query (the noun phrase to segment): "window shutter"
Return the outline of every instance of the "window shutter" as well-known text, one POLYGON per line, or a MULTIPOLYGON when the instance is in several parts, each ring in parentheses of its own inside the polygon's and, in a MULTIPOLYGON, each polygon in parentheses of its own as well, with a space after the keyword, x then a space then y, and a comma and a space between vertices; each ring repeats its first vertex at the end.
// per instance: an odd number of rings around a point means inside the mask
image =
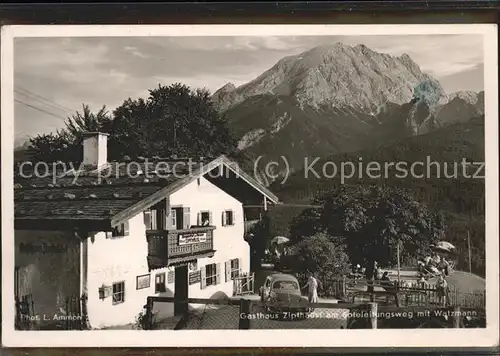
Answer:
POLYGON ((240 258, 237 258, 238 268, 238 276, 241 276, 242 275, 242 271, 241 260, 240 258))
POLYGON ((170 197, 166 197, 165 200, 165 208, 167 217, 170 216, 171 209, 170 202, 170 197))
POLYGON ((157 224, 157 216, 156 209, 151 209, 150 213, 151 219, 151 228, 152 230, 156 230, 158 229, 157 224))
POLYGON ((213 225, 212 212, 209 212, 209 225, 212 226, 213 225))
POLYGON ((201 273, 200 285, 201 289, 207 288, 206 287, 206 267, 202 267, 200 271, 201 273))
POLYGON ((197 217, 197 225, 200 226, 202 225, 201 218, 201 214, 202 213, 198 212, 197 217))
POLYGON ((190 209, 189 207, 185 207, 184 209, 183 207, 183 223, 184 229, 188 229, 190 226, 191 225, 190 220, 190 209))
POLYGON ((175 275, 174 271, 168 271, 167 278, 167 283, 170 284, 174 283, 175 279, 175 275))
POLYGON ((145 210, 147 211, 144 211, 144 223, 147 230, 151 229, 151 212, 149 210, 145 210))
POLYGON ((226 214, 224 210, 222 213, 221 222, 223 227, 224 226, 226 225, 226 214))
POLYGON ((230 261, 226 261, 225 264, 225 282, 229 282, 231 278, 231 263, 230 261))
POLYGON ((166 216, 164 210, 162 209, 158 209, 156 210, 157 216, 157 228, 158 230, 162 230, 165 229, 166 220, 166 216))
POLYGON ((231 212, 232 218, 231 225, 235 225, 236 223, 236 212, 232 210, 231 212))
POLYGON ((123 223, 124 228, 123 230, 123 234, 124 236, 128 236, 129 234, 129 221, 127 221, 123 223))
POLYGON ((216 278, 215 285, 220 284, 221 281, 220 276, 220 263, 217 263, 216 266, 216 278))

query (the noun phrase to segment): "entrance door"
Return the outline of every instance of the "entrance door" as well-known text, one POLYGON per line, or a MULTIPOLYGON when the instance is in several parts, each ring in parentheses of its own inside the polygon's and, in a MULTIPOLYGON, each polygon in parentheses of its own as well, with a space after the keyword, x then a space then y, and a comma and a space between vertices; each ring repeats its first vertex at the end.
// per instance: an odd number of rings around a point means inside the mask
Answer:
POLYGON ((184 315, 187 311, 187 307, 188 307, 187 303, 180 303, 188 299, 188 269, 187 264, 183 266, 179 266, 175 267, 175 280, 174 303, 174 315, 184 315))

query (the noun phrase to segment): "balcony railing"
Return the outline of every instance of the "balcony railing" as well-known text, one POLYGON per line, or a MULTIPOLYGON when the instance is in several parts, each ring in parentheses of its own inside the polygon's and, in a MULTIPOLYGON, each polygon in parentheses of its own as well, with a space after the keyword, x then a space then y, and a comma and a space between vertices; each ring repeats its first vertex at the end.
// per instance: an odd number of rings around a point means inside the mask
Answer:
POLYGON ((150 262, 154 268, 166 267, 175 263, 206 256, 214 252, 213 245, 213 230, 216 228, 212 226, 206 226, 204 227, 195 227, 187 229, 175 230, 150 230, 146 231, 146 235, 148 243, 148 255, 150 262))

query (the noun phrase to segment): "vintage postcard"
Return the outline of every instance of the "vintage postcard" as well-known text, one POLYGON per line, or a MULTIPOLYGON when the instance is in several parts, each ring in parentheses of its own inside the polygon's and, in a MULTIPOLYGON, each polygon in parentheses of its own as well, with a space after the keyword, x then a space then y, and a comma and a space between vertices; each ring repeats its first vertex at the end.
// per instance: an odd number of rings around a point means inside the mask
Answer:
POLYGON ((174 346, 375 347, 443 347, 492 346, 498 343, 498 82, 496 25, 188 25, 178 26, 2 26, 1 51, 2 176, 2 342, 7 347, 65 346, 158 347, 174 346))

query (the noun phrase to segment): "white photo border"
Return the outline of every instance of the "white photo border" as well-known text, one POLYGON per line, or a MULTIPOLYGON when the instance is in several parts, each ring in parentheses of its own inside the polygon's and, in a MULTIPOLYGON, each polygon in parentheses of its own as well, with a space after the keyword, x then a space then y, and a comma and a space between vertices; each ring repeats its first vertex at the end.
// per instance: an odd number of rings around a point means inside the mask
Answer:
POLYGON ((499 245, 498 204, 499 200, 498 181, 498 92, 497 24, 420 24, 416 25, 26 25, 2 26, 1 31, 1 83, 2 203, 2 344, 8 347, 423 347, 428 348, 451 347, 490 347, 498 345, 499 339, 499 245), (14 120, 14 66, 13 57, 14 37, 133 37, 156 36, 270 36, 330 35, 429 35, 456 34, 480 34, 484 36, 485 129, 486 193, 485 201, 486 207, 486 293, 487 327, 483 329, 355 330, 223 330, 169 331, 112 330, 70 331, 18 331, 14 329, 15 310, 14 305, 14 242, 13 146, 14 120))

